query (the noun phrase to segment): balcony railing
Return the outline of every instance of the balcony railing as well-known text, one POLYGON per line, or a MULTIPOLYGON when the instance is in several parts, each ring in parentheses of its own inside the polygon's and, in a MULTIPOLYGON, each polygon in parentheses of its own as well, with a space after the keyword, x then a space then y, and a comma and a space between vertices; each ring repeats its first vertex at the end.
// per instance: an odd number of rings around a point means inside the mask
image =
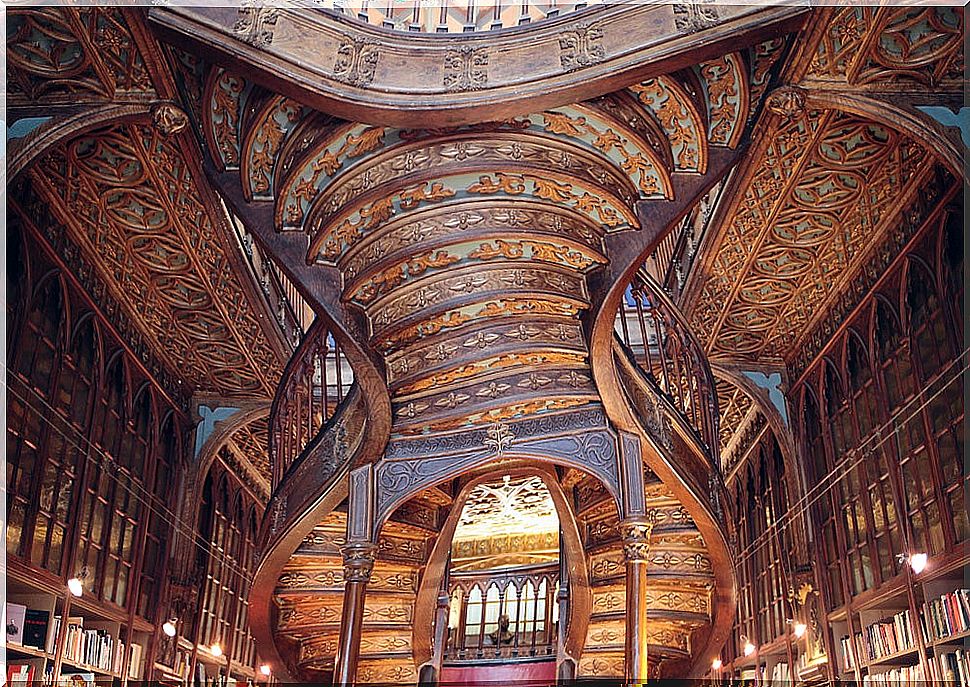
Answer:
POLYGON ((452 572, 449 578, 450 616, 445 662, 551 656, 556 654, 559 614, 557 603, 560 569, 559 563, 512 568, 506 571, 452 572))

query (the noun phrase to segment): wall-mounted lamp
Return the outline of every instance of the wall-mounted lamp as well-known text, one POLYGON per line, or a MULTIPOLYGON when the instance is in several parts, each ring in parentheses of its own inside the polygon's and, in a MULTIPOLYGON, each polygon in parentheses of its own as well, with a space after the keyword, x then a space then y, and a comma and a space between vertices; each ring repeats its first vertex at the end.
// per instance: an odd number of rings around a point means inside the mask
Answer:
POLYGON ((67 587, 71 594, 76 597, 81 597, 84 591, 83 580, 88 576, 88 568, 85 566, 73 577, 67 581, 67 587))
POLYGON ((748 639, 745 635, 741 635, 740 639, 744 642, 743 647, 743 652, 744 656, 751 656, 755 652, 756 648, 749 638, 748 639))
POLYGON ((928 562, 928 558, 927 553, 922 553, 906 554, 898 554, 897 558, 901 563, 904 562, 909 564, 914 574, 919 574, 926 569, 928 562))
POLYGON ((216 658, 223 656, 223 649, 219 643, 213 643, 209 649, 210 654, 216 658))
POLYGON ((267 664, 262 664, 259 668, 260 673, 265 677, 269 677, 271 674, 271 666, 267 664))
POLYGON ((178 619, 173 617, 167 621, 162 625, 162 630, 166 636, 171 637, 175 637, 177 633, 177 625, 178 619))
POLYGON ((795 637, 800 638, 804 635, 807 630, 807 626, 805 623, 799 622, 789 618, 785 620, 787 624, 792 626, 792 630, 795 637))
POLYGON ((713 660, 711 666, 712 670, 716 671, 721 669, 723 665, 722 660, 718 657, 713 660))

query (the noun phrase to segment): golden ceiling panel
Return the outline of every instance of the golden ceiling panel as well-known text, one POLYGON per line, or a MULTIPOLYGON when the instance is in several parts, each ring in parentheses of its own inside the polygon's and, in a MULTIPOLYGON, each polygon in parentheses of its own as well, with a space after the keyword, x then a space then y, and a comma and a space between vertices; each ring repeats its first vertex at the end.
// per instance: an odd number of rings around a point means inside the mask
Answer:
POLYGON ((715 382, 718 400, 720 452, 724 452, 734 435, 741 427, 755 404, 745 391, 722 378, 717 378, 715 382))
POLYGON ((887 233, 900 209, 900 199, 916 191, 933 160, 921 145, 896 131, 861 118, 831 110, 802 110, 789 120, 771 119, 777 127, 764 126, 761 145, 753 154, 749 175, 724 221, 691 310, 691 322, 712 357, 780 360, 790 354, 802 335, 840 283, 856 270, 863 258, 887 233))
POLYGON ((537 476, 513 478, 507 476, 499 483, 483 483, 476 486, 469 495, 462 511, 454 537, 456 543, 468 540, 484 540, 494 536, 529 534, 540 535, 559 532, 559 519, 549 491, 542 479, 537 476))
POLYGON ((129 24, 128 11, 113 7, 87 6, 69 9, 57 7, 23 7, 10 12, 7 17, 7 89, 8 105, 37 105, 40 100, 46 103, 71 104, 88 101, 115 101, 153 96, 155 91, 142 51, 129 24))
POLYGON ((916 84, 963 89, 964 42, 963 37, 964 11, 962 7, 933 6, 925 7, 883 7, 857 5, 825 11, 828 15, 818 18, 819 37, 813 53, 803 70, 805 83, 822 82, 847 84, 858 87, 903 88, 916 84))
POLYGON ((234 449, 250 482, 259 487, 257 492, 264 496, 264 500, 268 501, 272 477, 270 464, 269 449, 268 417, 264 416, 256 419, 240 427, 232 433, 228 441, 234 449))
POLYGON ((263 328, 274 324, 258 316, 236 273, 210 209, 201 199, 202 192, 178 138, 168 138, 147 123, 132 121, 79 137, 45 154, 30 172, 68 226, 72 238, 99 268, 101 277, 119 300, 128 305, 131 315, 157 347, 157 353, 199 393, 271 396, 281 372, 281 352, 273 348, 263 328))

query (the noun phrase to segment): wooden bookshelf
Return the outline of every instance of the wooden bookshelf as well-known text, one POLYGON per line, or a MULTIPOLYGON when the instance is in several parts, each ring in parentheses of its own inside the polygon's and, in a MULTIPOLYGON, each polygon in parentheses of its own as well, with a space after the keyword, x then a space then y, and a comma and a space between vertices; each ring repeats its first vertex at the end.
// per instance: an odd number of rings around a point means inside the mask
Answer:
POLYGON ((52 581, 45 573, 27 570, 14 561, 8 570, 7 607, 25 606, 26 612, 44 613, 43 648, 9 641, 5 643, 9 665, 26 665, 32 667, 34 685, 55 685, 68 676, 78 674, 91 674, 97 684, 109 684, 124 687, 131 681, 143 681, 147 675, 144 669, 152 626, 144 621, 133 623, 123 610, 83 597, 73 597, 62 583, 52 581), (136 671, 129 669, 129 654, 133 642, 141 645, 142 670, 136 671), (102 665, 95 665, 84 659, 95 655, 99 641, 102 652, 102 665), (67 647, 69 636, 77 650, 73 651, 67 647))

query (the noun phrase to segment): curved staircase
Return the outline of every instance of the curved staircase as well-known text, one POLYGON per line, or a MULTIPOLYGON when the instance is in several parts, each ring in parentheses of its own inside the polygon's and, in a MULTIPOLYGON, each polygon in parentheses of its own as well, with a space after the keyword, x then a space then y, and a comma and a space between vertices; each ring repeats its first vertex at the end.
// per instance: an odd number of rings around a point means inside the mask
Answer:
MULTIPOLYGON (((498 121, 431 130, 394 128, 332 119, 216 66, 208 69, 201 121, 211 158, 210 177, 259 244, 299 289, 318 315, 284 374, 271 414, 274 490, 262 536, 252 610, 254 633, 293 677, 329 680, 339 653, 347 532, 368 532, 376 549, 364 600, 357 681, 415 682, 419 673, 415 658, 434 645, 434 628, 413 625, 416 595, 441 576, 429 557, 454 495, 448 485, 467 470, 505 463, 504 453, 524 445, 528 422, 567 427, 580 413, 604 415, 617 457, 637 448, 643 516, 650 532, 646 590, 647 644, 652 676, 701 676, 725 639, 733 611, 734 583, 717 461, 716 395, 706 360, 676 307, 641 268, 647 255, 733 164, 740 133, 764 90, 765 71, 777 57, 765 44, 672 74, 644 80, 607 96, 498 121), (424 478, 405 478, 392 498, 372 491, 365 508, 347 500, 351 472, 372 477, 415 446, 456 447, 480 436, 493 458, 449 465, 427 460, 424 478), (404 504, 375 514, 375 503, 404 504), (362 507, 360 527, 346 521, 362 507)), ((629 478, 613 463, 614 486, 574 466, 559 468, 563 486, 573 499, 589 574, 591 617, 573 660, 579 677, 623 677, 627 672, 623 525, 630 502, 629 478)))

